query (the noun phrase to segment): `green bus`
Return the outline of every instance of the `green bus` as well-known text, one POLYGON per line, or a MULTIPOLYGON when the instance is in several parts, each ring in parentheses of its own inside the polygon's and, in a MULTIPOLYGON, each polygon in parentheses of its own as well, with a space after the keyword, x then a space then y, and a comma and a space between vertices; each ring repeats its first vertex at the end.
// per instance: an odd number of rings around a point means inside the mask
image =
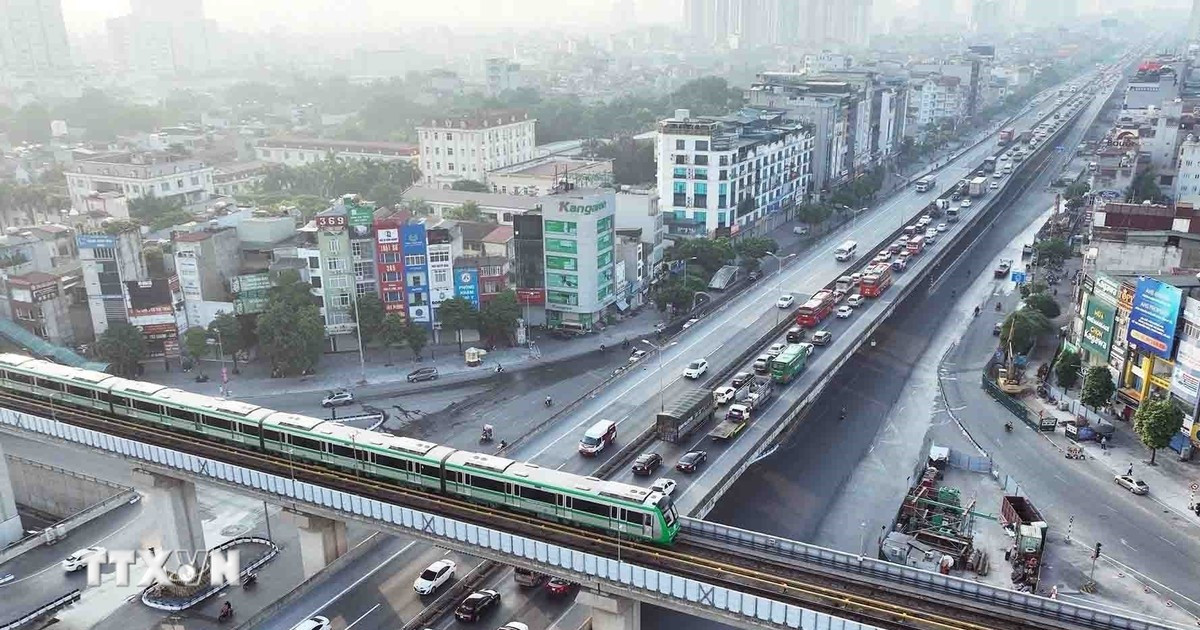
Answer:
POLYGON ((785 384, 790 382, 805 367, 807 358, 813 352, 813 345, 809 343, 790 344, 772 360, 770 366, 772 379, 778 383, 785 384))

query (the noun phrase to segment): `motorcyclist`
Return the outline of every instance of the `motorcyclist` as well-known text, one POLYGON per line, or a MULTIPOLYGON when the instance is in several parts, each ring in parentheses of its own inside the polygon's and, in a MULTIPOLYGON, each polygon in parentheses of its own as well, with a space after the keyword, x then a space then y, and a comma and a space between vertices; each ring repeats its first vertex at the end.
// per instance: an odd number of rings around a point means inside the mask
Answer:
POLYGON ((979 316, 981 310, 979 306, 976 306, 974 309, 974 316, 979 316))
POLYGON ((508 444, 505 440, 501 440, 498 448, 502 450, 508 446, 508 444))
POLYGON ((220 613, 220 618, 226 618, 232 616, 233 612, 232 606, 230 602, 226 601, 222 607, 220 613))
POLYGON ((841 408, 840 410, 840 414, 839 418, 840 420, 844 420, 846 416, 846 412, 845 408, 841 408))
POLYGON ((550 407, 548 406, 552 406, 553 402, 551 396, 547 395, 545 399, 545 406, 550 407))
POLYGON ((490 424, 485 424, 483 427, 481 437, 485 440, 491 440, 493 437, 494 427, 490 424))

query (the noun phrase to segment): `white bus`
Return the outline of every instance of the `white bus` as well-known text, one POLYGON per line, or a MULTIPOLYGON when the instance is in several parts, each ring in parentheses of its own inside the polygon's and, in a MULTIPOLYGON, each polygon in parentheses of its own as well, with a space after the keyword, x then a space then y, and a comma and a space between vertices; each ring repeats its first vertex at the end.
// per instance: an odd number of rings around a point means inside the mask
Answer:
POLYGON ((926 192, 933 188, 936 184, 936 177, 928 176, 919 179, 915 184, 917 192, 926 192))
POLYGON ((841 244, 835 251, 836 260, 841 261, 847 261, 852 259, 855 257, 857 249, 857 243, 851 239, 841 244))

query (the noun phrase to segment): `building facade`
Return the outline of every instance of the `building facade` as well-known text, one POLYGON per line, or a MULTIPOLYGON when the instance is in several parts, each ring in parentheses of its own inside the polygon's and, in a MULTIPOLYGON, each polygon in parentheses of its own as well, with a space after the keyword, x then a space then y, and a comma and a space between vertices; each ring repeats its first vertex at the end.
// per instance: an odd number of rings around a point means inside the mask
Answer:
POLYGON ((615 282, 615 197, 611 190, 590 189, 565 192, 546 197, 542 213, 542 230, 544 235, 545 315, 547 325, 554 327, 570 324, 589 330, 602 319, 605 309, 616 301, 615 282))
POLYGON ((183 298, 184 312, 187 327, 207 327, 220 312, 233 314, 235 310, 230 288, 230 281, 237 276, 241 263, 241 243, 234 228, 226 228, 182 233, 178 233, 173 237, 175 268, 183 298))
POLYGON ((486 182, 490 171, 533 159, 536 144, 535 133, 536 120, 530 117, 526 111, 486 111, 464 116, 446 117, 429 121, 417 128, 420 144, 420 169, 426 186, 448 188, 454 181, 465 179, 486 182))
POLYGON ((61 7, 61 0, 0 0, 0 79, 37 79, 46 77, 71 75, 73 69, 71 53, 61 7))
POLYGON ((93 332, 98 336, 104 333, 112 321, 129 322, 123 287, 125 281, 145 279, 149 277, 142 251, 142 240, 136 227, 131 227, 112 234, 101 233, 76 235, 93 332))
POLYGON ((116 153, 79 161, 64 171, 73 209, 81 213, 87 212, 89 195, 94 192, 119 192, 130 200, 148 196, 178 201, 186 206, 207 201, 214 192, 213 167, 200 160, 187 158, 181 159, 164 154, 116 153))
POLYGON ((419 154, 419 147, 404 143, 332 140, 282 137, 273 137, 255 140, 254 150, 258 160, 268 164, 280 164, 288 166, 301 166, 321 161, 331 156, 340 160, 367 160, 383 162, 399 161, 416 162, 419 154))

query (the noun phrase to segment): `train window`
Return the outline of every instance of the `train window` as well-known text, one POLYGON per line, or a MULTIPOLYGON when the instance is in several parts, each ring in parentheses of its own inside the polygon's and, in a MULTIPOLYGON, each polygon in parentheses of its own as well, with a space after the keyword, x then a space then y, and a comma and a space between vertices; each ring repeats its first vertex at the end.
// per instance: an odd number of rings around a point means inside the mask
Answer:
POLYGON ((445 481, 452 483, 462 483, 462 473, 457 471, 447 470, 445 474, 445 481))
POLYGON ((573 509, 604 518, 611 518, 609 506, 604 504, 594 502, 578 498, 574 498, 572 502, 573 509))
POLYGON ((441 477, 441 470, 439 466, 434 465, 422 464, 419 469, 420 474, 428 477, 439 478, 441 477))
POLYGON ((540 489, 526 486, 520 486, 520 493, 522 497, 532 500, 553 505, 557 503, 557 494, 540 489))
POLYGON ((474 487, 503 493, 505 490, 505 482, 481 476, 471 476, 470 481, 470 485, 474 487))
POLYGON ((115 406, 128 408, 130 406, 130 402, 128 398, 121 396, 112 396, 111 399, 112 404, 115 406))
POLYGON ((232 424, 230 421, 209 416, 201 416, 201 420, 204 425, 213 427, 227 431, 232 430, 232 424))
POLYGON ((63 385, 57 382, 51 380, 39 378, 37 380, 37 384, 40 388, 58 391, 63 391, 63 385))
POLYGON ((237 430, 241 433, 253 437, 258 438, 260 435, 260 429, 257 424, 240 423, 237 430))
POLYGON ((94 391, 84 388, 68 385, 66 389, 68 393, 78 397, 89 398, 89 399, 94 398, 94 391))
POLYGON ((27 384, 32 384, 32 378, 27 375, 15 372, 8 373, 8 378, 13 381, 22 383, 27 384))
POLYGON ((329 443, 329 448, 332 453, 342 457, 351 458, 355 458, 355 450, 350 447, 335 443, 329 443))
POLYGON ((294 435, 289 435, 289 442, 295 446, 319 452, 324 450, 320 441, 294 435))
POLYGON ((376 454, 376 460, 378 464, 391 469, 407 472, 411 470, 408 461, 401 459, 384 455, 376 454))
MULTIPOLYGON (((168 407, 166 410, 168 415, 174 418, 186 421, 193 422, 195 421, 195 414, 187 410, 173 407, 168 407)), ((208 424, 207 418, 204 423, 208 424)))
POLYGON ((634 525, 643 526, 648 520, 648 516, 640 512, 629 510, 621 510, 621 518, 626 522, 634 525))
POLYGON ((282 441, 280 433, 278 431, 270 430, 265 430, 262 434, 262 438, 266 441, 275 442, 277 443, 282 441))
POLYGON ((161 415, 161 405, 154 403, 134 399, 133 402, 133 407, 139 410, 161 415))

